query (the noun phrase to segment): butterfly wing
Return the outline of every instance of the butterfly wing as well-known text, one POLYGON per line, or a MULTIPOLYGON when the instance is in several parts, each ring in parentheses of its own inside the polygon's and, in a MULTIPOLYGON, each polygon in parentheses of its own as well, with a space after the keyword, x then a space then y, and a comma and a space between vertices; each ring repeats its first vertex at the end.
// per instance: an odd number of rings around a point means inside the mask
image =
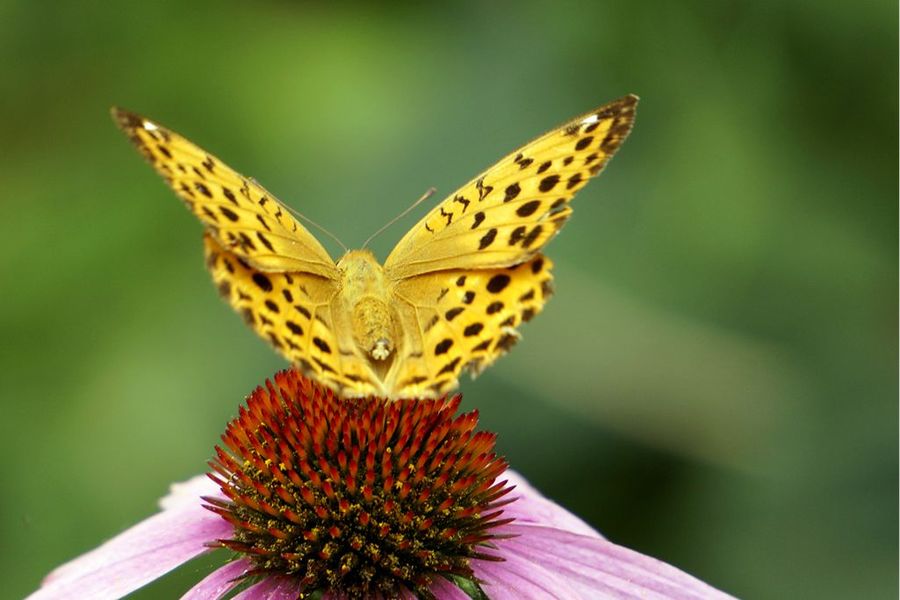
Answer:
POLYGON ((443 201, 406 234, 385 262, 386 275, 393 281, 395 302, 405 339, 386 384, 399 396, 441 394, 455 387, 463 369, 477 374, 507 351, 518 338, 517 327, 541 311, 551 292, 551 263, 540 251, 559 230, 572 212, 569 203, 577 191, 602 170, 632 129, 637 96, 627 96, 578 117, 513 152, 443 201))
POLYGON ((402 238, 385 262, 385 270, 390 278, 397 280, 446 269, 481 269, 516 265, 535 255, 560 229, 571 213, 569 202, 588 180, 600 172, 630 132, 634 119, 637 96, 628 95, 582 115, 547 133, 507 156, 451 195, 429 213, 402 238))
POLYGON ((519 338, 516 327, 540 312, 552 292, 551 261, 539 253, 527 261, 511 268, 468 270, 456 269, 431 273, 399 281, 394 290, 398 314, 405 337, 399 353, 385 382, 395 397, 437 396, 456 387, 460 373, 466 369, 476 375, 507 351, 519 338))
POLYGON ((358 395, 380 391, 380 381, 353 342, 352 331, 340 302, 338 269, 324 248, 288 211, 282 204, 257 183, 240 175, 218 159, 179 135, 143 117, 113 108, 113 118, 141 152, 205 226, 204 246, 207 266, 220 293, 244 319, 253 330, 305 373, 338 390, 349 390, 358 395))
POLYGON ((204 237, 206 264, 220 293, 244 319, 247 324, 286 358, 308 375, 346 395, 359 396, 385 392, 380 379, 374 372, 368 359, 362 354, 353 338, 351 326, 336 287, 330 279, 303 272, 265 272, 255 268, 236 254, 222 247, 212 234, 207 233, 204 237))
POLYGON ((333 261, 321 244, 298 222, 280 202, 254 181, 242 176, 215 157, 178 134, 141 116, 113 107, 112 114, 115 121, 154 168, 204 225, 216 242, 258 269, 265 271, 288 271, 309 273, 337 280, 337 270, 333 261))

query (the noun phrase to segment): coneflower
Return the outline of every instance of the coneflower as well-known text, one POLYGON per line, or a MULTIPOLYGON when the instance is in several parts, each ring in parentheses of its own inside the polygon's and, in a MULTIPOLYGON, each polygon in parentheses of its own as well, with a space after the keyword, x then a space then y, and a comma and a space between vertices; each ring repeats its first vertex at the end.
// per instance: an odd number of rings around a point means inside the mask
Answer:
POLYGON ((233 558, 190 589, 183 598, 295 599, 315 595, 330 598, 492 598, 725 598, 729 597, 671 566, 608 542, 584 522, 542 496, 508 467, 494 451, 495 434, 477 431, 477 411, 458 415, 459 396, 428 400, 341 399, 294 371, 284 371, 253 392, 227 427, 208 474, 177 485, 162 502, 162 511, 51 573, 31 598, 120 598, 213 547, 231 549, 233 558))

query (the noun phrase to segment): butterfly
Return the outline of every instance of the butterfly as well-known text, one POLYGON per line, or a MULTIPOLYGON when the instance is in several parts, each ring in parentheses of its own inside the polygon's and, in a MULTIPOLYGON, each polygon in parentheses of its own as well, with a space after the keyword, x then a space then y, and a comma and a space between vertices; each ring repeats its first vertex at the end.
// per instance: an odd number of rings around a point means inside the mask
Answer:
POLYGON ((552 263, 541 251, 570 217, 572 196, 605 166, 631 131, 638 97, 630 94, 568 121, 509 154, 438 204, 399 241, 382 266, 368 249, 350 250, 336 263, 315 237, 271 193, 182 136, 147 118, 113 107, 113 120, 205 226, 204 241, 206 265, 220 294, 256 332, 299 369, 344 396, 435 397, 455 388, 463 371, 476 375, 506 352, 520 337, 516 327, 538 314, 552 293, 552 263))

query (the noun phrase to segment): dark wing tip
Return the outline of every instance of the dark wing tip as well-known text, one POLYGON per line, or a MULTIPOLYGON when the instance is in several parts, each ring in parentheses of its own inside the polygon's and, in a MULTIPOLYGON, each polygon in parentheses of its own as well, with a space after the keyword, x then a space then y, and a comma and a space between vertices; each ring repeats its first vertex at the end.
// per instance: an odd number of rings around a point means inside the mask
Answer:
POLYGON ((110 110, 110 113, 113 120, 120 128, 126 131, 142 127, 145 119, 139 115, 123 109, 114 105, 110 110))
POLYGON ((638 96, 634 94, 629 94, 610 102, 599 109, 598 112, 601 116, 624 116, 632 118, 639 100, 638 96))

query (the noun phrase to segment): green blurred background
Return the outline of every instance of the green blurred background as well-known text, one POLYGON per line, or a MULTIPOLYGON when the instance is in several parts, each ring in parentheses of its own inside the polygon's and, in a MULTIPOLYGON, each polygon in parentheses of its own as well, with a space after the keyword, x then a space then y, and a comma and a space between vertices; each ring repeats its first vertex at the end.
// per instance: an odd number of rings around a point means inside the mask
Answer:
MULTIPOLYGON (((0 538, 2 597, 22 597, 47 571, 151 513, 170 483, 202 471, 220 432, 246 393, 285 364, 220 301, 203 268, 199 226, 117 131, 107 115, 112 103, 145 113, 203 145, 354 246, 434 184, 441 198, 515 146, 574 115, 632 91, 642 97, 636 129, 608 170, 575 200, 576 216, 548 250, 557 265, 557 294, 511 354, 462 390, 515 468, 616 542, 666 560, 731 593, 748 598, 895 598, 897 594, 897 103, 897 5, 891 2, 490 2, 315 5, 289 2, 109 3, 0 2, 0 203, 2 380, 0 538)), ((134 597, 168 599, 225 558, 214 555, 185 566, 134 597)), ((375 243, 380 258, 426 208, 419 209, 375 243)))

